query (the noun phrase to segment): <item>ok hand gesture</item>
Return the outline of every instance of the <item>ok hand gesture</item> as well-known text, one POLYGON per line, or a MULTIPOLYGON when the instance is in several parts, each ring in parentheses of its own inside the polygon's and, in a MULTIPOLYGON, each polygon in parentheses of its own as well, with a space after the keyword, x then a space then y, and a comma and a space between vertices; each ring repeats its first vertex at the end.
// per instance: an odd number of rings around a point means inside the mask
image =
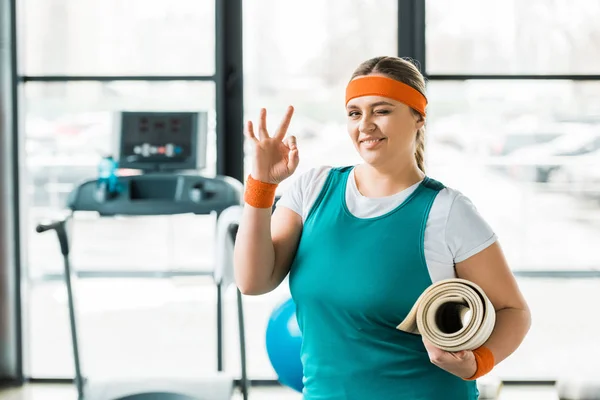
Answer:
POLYGON ((256 137, 252 122, 248 120, 245 131, 246 136, 254 142, 255 146, 255 152, 251 176, 255 179, 267 183, 278 184, 293 174, 299 163, 299 156, 296 144, 296 139, 293 135, 285 138, 294 110, 292 106, 289 106, 283 119, 272 137, 268 133, 266 125, 266 110, 261 108, 258 130, 258 138, 256 137))

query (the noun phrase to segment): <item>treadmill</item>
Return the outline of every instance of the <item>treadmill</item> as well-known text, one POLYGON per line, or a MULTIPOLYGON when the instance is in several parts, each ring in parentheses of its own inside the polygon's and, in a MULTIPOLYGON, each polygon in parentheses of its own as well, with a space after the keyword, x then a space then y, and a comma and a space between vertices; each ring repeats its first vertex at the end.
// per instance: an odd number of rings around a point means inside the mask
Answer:
POLYGON ((235 379, 223 371, 223 293, 233 282, 233 247, 243 203, 243 183, 226 176, 203 176, 198 171, 205 166, 207 116, 206 112, 135 112, 123 111, 116 115, 116 151, 119 168, 140 169, 140 175, 118 176, 112 178, 117 186, 108 185, 105 178, 88 180, 77 186, 69 195, 67 202, 68 216, 64 219, 36 226, 38 234, 53 230, 57 236, 64 262, 64 279, 67 291, 70 327, 75 369, 75 383, 79 400, 229 400, 237 386, 241 392, 244 400, 248 399, 249 384, 246 368, 245 332, 241 291, 237 290, 237 306, 241 370, 241 379, 235 379), (214 375, 197 377, 192 380, 156 379, 95 382, 86 378, 82 370, 77 324, 77 304, 74 292, 77 273, 70 263, 68 226, 76 212, 94 212, 101 217, 174 215, 178 214, 213 215, 217 216, 216 264, 212 271, 195 271, 187 275, 212 276, 217 291, 217 341, 216 345, 217 369, 214 375))

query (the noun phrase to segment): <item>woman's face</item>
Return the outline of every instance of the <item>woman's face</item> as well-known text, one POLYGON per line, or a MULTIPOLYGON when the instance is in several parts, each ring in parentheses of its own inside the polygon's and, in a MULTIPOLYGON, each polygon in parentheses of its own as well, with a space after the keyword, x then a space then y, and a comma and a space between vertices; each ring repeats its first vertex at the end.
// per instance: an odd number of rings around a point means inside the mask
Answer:
POLYGON ((357 150, 364 161, 374 166, 398 162, 398 157, 410 157, 410 161, 414 160, 416 131, 424 125, 424 119, 414 113, 410 107, 393 99, 377 96, 365 96, 351 99, 346 106, 348 132, 357 150))

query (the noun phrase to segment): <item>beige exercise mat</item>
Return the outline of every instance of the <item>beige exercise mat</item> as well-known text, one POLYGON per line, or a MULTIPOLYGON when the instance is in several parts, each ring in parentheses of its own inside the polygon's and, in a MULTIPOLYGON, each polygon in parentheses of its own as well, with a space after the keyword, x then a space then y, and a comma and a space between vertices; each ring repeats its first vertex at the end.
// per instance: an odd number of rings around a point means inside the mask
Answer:
POLYGON ((396 326, 398 330, 416 334, 420 334, 437 347, 446 351, 455 352, 463 350, 472 350, 477 348, 487 341, 494 328, 496 316, 494 307, 481 288, 472 282, 459 278, 444 280, 434 283, 422 293, 403 322, 396 326))

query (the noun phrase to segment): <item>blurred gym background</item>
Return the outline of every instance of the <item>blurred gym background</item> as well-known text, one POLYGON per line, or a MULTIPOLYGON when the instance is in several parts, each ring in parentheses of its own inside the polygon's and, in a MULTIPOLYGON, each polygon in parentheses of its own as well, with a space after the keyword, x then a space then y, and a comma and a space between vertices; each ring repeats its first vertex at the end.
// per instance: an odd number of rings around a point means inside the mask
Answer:
MULTIPOLYGON (((600 322, 595 306, 600 303, 600 63, 600 2, 593 0, 310 0, 298 1, 264 0, 0 0, 0 129, 1 149, 0 376, 7 384, 52 386, 36 398, 54 398, 47 394, 64 382, 69 397, 74 376, 62 258, 55 236, 35 234, 38 222, 65 215, 67 195, 82 181, 96 178, 99 161, 114 149, 114 115, 121 111, 194 111, 208 114, 205 176, 226 175, 242 182, 249 171, 250 145, 244 146, 243 121, 257 118, 260 107, 267 107, 270 124, 277 124, 289 103, 297 108, 289 131, 297 136, 301 162, 297 173, 280 190, 306 169, 322 164, 340 165, 359 161, 345 130, 343 91, 352 71, 362 60, 379 55, 398 55, 416 60, 428 81, 427 169, 431 176, 467 194, 496 231, 532 310, 533 326, 521 348, 490 374, 523 395, 514 398, 555 399, 554 383, 568 376, 600 376, 600 322)), ((215 286, 209 278, 188 276, 184 272, 212 268, 214 262, 215 216, 165 216, 101 219, 92 214, 79 216, 73 227, 72 261, 79 278, 77 284, 80 333, 87 374, 99 378, 168 374, 194 378, 216 369, 215 286)), ((277 379, 265 351, 265 329, 272 310, 289 294, 285 284, 270 295, 245 298, 248 373, 254 387, 276 385, 277 379)), ((234 287, 225 293, 225 367, 235 375, 239 369, 234 287)))

